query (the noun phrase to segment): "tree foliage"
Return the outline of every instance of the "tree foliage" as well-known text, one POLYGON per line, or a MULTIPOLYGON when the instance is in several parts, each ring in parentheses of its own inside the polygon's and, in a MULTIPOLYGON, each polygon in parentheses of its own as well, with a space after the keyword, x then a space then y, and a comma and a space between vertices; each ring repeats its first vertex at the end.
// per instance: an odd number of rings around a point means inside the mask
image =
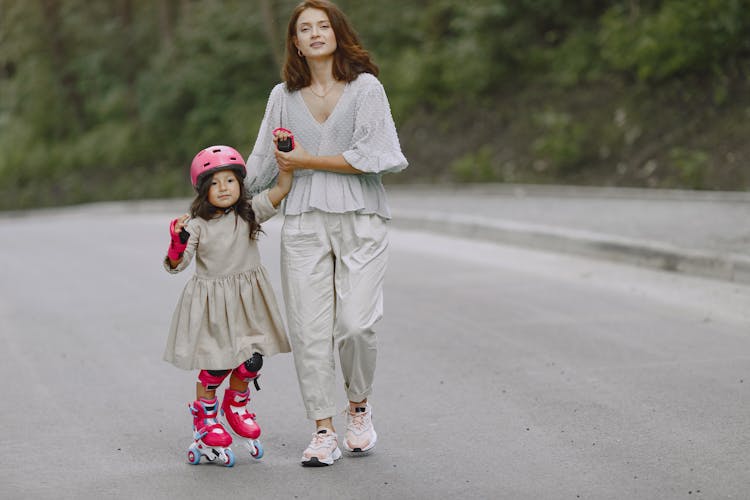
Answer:
MULTIPOLYGON (((229 143, 248 154, 271 87, 278 81, 287 16, 297 1, 245 0, 0 0, 0 209, 105 199, 187 194, 185 167, 196 150, 211 143, 229 143)), ((709 81, 717 105, 726 97, 733 82, 745 79, 750 58, 750 7, 747 0, 514 0, 434 0, 365 2, 342 0, 338 3, 348 14, 378 64, 398 122, 405 125, 419 111, 450 119, 457 107, 493 108, 500 99, 533 85, 559 90, 613 82, 654 91, 679 81, 709 81)), ((590 158, 588 130, 561 110, 540 110, 529 121, 544 135, 529 141, 528 151, 553 164, 559 156, 558 171, 573 171, 590 158)), ((484 165, 491 165, 490 144, 474 160, 459 162, 462 173, 480 156, 484 165)), ((683 152, 671 156, 694 171, 709 160, 687 161, 683 152)), ((689 185, 699 184, 700 175, 690 174, 689 185)))

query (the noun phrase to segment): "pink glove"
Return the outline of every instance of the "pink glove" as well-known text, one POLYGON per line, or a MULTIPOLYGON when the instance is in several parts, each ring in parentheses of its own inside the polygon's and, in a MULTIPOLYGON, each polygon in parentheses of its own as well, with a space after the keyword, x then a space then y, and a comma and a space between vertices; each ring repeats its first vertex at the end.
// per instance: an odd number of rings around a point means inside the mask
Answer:
MULTIPOLYGON (((170 245, 166 256, 172 261, 176 261, 180 260, 187 246, 187 238, 181 238, 181 234, 175 232, 175 226, 179 219, 174 219, 170 224, 170 245)), ((182 232, 189 235, 183 228, 182 232)))

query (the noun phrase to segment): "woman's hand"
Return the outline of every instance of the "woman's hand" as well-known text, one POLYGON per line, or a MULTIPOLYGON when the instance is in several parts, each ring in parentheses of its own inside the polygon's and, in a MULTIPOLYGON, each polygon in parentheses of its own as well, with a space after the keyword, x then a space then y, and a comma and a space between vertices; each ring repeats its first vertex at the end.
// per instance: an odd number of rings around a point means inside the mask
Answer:
POLYGON ((295 137, 294 148, 291 152, 285 152, 279 151, 277 145, 279 141, 287 139, 291 134, 279 129, 274 135, 273 142, 274 140, 275 156, 280 169, 286 172, 292 172, 297 169, 305 168, 308 163, 311 156, 295 137))
POLYGON ((279 140, 284 140, 290 136, 291 132, 286 129, 279 128, 275 130, 273 139, 275 150, 275 156, 280 172, 292 172, 297 169, 309 169, 326 171, 345 174, 362 174, 363 172, 351 166, 342 154, 326 156, 316 156, 309 153, 300 143, 295 137, 294 140, 294 149, 289 152, 285 152, 279 151, 277 145, 279 140))

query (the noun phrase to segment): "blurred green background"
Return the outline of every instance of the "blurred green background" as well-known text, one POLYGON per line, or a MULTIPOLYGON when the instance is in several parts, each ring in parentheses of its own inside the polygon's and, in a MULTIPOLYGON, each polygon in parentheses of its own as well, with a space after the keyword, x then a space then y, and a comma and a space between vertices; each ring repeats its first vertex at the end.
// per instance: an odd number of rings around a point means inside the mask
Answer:
MULTIPOLYGON (((735 190, 750 189, 750 81, 750 0, 555 0, 373 1, 341 0, 337 3, 345 10, 381 70, 410 169, 386 181, 402 183, 501 182, 735 190)), ((194 153, 207 145, 224 142, 249 155, 270 89, 279 81, 285 26, 295 1, 245 0, 0 0, 0 210, 104 200, 191 196, 187 169, 194 153)))

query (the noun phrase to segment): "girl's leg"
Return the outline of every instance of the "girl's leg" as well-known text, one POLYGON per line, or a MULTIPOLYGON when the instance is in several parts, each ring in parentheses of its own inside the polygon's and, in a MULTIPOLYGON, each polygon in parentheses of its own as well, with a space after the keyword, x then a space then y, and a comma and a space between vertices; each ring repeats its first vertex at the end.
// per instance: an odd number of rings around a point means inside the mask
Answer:
POLYGON ((196 399, 201 400, 199 399, 213 400, 216 396, 216 390, 230 372, 230 370, 201 370, 198 375, 198 380, 196 383, 196 399))
POLYGON ((239 377, 233 372, 230 377, 229 384, 229 388, 234 391, 243 392, 248 390, 249 382, 246 381, 239 377))
MULTIPOLYGON (((255 420, 255 414, 248 411, 247 406, 250 400, 249 382, 257 377, 258 371, 262 365, 262 358, 258 354, 256 363, 256 356, 234 369, 230 377, 229 386, 225 391, 222 403, 222 412, 231 429, 239 436, 252 440, 258 439, 262 431, 255 420)), ((251 452, 255 458, 259 458, 258 453, 263 453, 258 451, 259 443, 250 444, 251 452)))
POLYGON ((196 385, 196 400, 188 405, 193 418, 193 424, 194 442, 188 450, 188 459, 191 464, 199 464, 201 456, 206 456, 210 461, 218 460, 227 466, 232 466, 234 462, 233 452, 228 448, 232 442, 231 436, 218 421, 219 405, 216 396, 216 390, 229 373, 229 370, 200 370, 198 377, 198 381, 196 385))
POLYGON ((196 399, 204 399, 211 400, 216 397, 216 390, 209 390, 204 387, 200 382, 196 382, 196 399))

